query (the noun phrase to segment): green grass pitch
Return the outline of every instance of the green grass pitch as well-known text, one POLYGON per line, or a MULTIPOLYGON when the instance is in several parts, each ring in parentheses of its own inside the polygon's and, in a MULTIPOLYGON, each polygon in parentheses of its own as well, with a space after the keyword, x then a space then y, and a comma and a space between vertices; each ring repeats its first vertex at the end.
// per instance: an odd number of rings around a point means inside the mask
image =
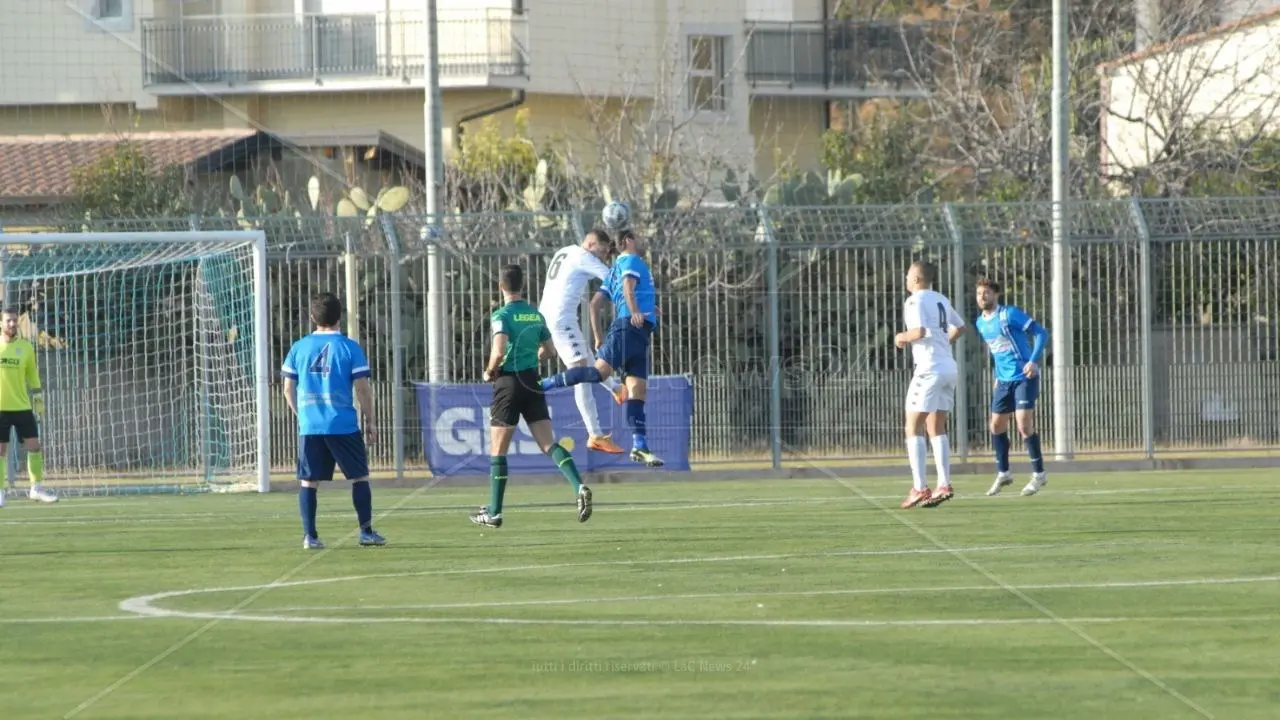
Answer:
POLYGON ((1041 496, 1018 497, 1025 476, 998 498, 983 497, 989 477, 957 478, 958 497, 937 510, 897 510, 909 483, 902 479, 597 485, 595 516, 577 524, 568 487, 510 485, 503 529, 472 527, 465 515, 488 498, 483 487, 374 492, 379 529, 391 542, 384 548, 356 547, 348 493, 343 485, 321 491, 320 530, 328 551, 302 551, 294 494, 73 499, 49 507, 14 498, 0 513, 0 715, 6 718, 308 718, 994 718, 1272 718, 1280 704, 1280 610, 1280 472, 1054 475, 1041 496))

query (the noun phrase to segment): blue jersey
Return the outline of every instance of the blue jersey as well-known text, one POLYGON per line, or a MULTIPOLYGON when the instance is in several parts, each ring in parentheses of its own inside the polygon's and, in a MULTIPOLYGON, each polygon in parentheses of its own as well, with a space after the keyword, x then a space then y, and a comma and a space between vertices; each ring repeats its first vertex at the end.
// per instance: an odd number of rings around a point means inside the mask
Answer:
POLYGON ((297 397, 299 428, 299 435, 346 435, 359 432, 357 413, 354 405, 353 388, 356 379, 371 377, 369 363, 360 344, 336 331, 317 331, 295 342, 288 354, 281 369, 282 377, 297 380, 297 397))
POLYGON ((1011 382, 1026 379, 1023 368, 1029 362, 1039 362, 1043 354, 1048 337, 1048 332, 1017 306, 1000 305, 990 315, 982 314, 976 319, 975 326, 990 350, 993 361, 995 380, 1002 382, 1011 382))
POLYGON ((619 256, 615 261, 601 288, 601 292, 606 293, 615 305, 615 317, 621 319, 629 318, 632 313, 627 303, 624 288, 624 280, 629 277, 636 279, 635 296, 640 313, 650 322, 657 324, 656 307, 656 290, 651 272, 645 260, 636 254, 626 253, 619 256))

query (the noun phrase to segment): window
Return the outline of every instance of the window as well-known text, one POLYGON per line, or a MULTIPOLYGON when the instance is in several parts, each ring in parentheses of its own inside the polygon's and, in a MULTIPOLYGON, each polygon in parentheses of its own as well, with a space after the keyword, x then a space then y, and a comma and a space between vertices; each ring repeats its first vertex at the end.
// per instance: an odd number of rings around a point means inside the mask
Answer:
POLYGON ((726 86, 725 61, 727 37, 708 35, 695 35, 688 38, 688 97, 690 110, 696 111, 709 111, 722 112, 726 110, 726 86))
POLYGON ((97 0, 97 10, 96 17, 99 19, 122 19, 124 16, 124 0, 97 0))
POLYGON ((133 31, 132 12, 133 0, 82 0, 86 17, 86 28, 91 31, 102 32, 121 32, 125 33, 133 31))

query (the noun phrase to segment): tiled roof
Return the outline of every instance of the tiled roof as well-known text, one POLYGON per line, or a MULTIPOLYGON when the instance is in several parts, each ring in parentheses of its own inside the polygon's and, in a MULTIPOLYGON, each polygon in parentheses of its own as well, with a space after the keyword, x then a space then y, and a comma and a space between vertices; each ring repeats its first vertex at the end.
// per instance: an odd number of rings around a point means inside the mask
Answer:
POLYGON ((24 198, 47 201, 68 197, 73 193, 72 170, 92 162, 111 151, 118 142, 125 141, 136 143, 147 157, 159 167, 190 164, 225 152, 232 155, 237 144, 261 134, 254 130, 235 129, 114 134, 0 136, 0 201, 24 198))

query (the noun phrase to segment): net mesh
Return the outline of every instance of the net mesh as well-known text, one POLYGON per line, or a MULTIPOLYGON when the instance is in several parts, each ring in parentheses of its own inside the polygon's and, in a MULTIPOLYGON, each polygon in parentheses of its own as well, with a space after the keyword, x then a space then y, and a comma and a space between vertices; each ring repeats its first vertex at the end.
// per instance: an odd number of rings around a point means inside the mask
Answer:
MULTIPOLYGON (((46 483, 65 492, 82 493, 249 489, 255 487, 258 447, 255 431, 253 247, 247 243, 126 240, 89 236, 74 242, 45 243, 39 235, 0 235, 5 303, 20 311, 19 335, 35 344, 46 404, 40 432, 46 458, 46 483)), ((27 481, 20 450, 7 467, 9 483, 27 481)))

